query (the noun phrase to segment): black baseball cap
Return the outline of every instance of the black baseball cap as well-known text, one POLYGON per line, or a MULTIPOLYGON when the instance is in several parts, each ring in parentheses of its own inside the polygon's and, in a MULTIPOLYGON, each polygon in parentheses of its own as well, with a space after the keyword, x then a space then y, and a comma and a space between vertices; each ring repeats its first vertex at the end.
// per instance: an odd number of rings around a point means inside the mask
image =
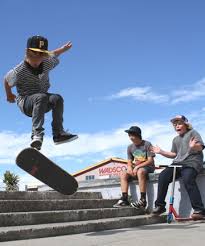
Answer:
POLYGON ((48 41, 45 37, 37 35, 33 36, 29 38, 28 37, 27 44, 27 49, 31 49, 29 50, 45 53, 49 53, 48 48, 48 41))
POLYGON ((133 134, 138 136, 141 137, 141 129, 137 126, 132 126, 127 130, 124 131, 129 134, 133 134))

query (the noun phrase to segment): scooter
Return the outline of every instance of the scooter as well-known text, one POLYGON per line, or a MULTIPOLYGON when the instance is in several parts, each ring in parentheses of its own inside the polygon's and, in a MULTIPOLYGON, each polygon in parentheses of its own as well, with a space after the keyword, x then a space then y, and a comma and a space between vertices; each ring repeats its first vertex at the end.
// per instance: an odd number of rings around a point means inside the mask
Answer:
POLYGON ((177 221, 182 221, 180 222, 186 221, 190 221, 194 219, 190 217, 186 218, 184 218, 180 217, 178 213, 176 211, 174 207, 174 196, 175 186, 176 176, 176 172, 177 168, 181 168, 183 166, 179 165, 173 165, 173 164, 168 166, 166 165, 160 165, 160 167, 166 167, 173 168, 173 176, 171 192, 170 196, 169 207, 169 211, 167 217, 167 223, 169 224, 175 219, 177 221))

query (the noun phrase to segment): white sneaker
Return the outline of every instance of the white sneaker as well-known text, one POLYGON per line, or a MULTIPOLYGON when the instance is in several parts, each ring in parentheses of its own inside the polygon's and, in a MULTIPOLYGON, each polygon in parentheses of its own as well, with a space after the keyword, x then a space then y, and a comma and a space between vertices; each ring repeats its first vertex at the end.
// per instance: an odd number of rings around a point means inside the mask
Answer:
POLYGON ((32 139, 30 146, 33 148, 38 149, 36 150, 40 150, 43 142, 43 138, 40 136, 33 136, 32 139))
POLYGON ((115 208, 127 207, 130 206, 130 203, 126 200, 120 199, 117 203, 112 206, 115 208))

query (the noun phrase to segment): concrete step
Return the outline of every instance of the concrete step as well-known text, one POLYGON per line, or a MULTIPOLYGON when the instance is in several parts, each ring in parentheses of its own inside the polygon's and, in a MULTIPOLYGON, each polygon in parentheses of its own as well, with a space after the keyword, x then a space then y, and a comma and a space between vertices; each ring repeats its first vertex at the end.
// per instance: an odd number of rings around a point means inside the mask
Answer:
POLYGON ((40 211, 44 211, 69 210, 84 209, 105 208, 110 208, 118 201, 115 199, 71 199, 67 200, 63 199, 65 200, 0 200, 0 211, 1 213, 14 212, 23 212, 40 211))
POLYGON ((0 194, 0 200, 38 200, 61 199, 100 199, 102 198, 102 194, 99 192, 76 192, 75 194, 71 195, 65 195, 61 194, 58 192, 53 191, 37 192, 33 191, 29 192, 24 191, 10 192, 5 192, 1 191, 0 194))
POLYGON ((138 210, 134 208, 128 207, 130 208, 104 208, 94 209, 72 210, 55 211, 33 212, 28 212, 6 213, 0 213, 0 227, 7 226, 13 226, 26 225, 39 224, 54 223, 67 222, 80 221, 93 220, 107 218, 123 217, 141 215, 145 213, 141 210, 138 210))
POLYGON ((49 237, 56 236, 73 234, 90 232, 97 231, 116 229, 133 227, 150 224, 161 223, 166 222, 166 216, 142 216, 138 215, 138 216, 123 217, 103 219, 86 221, 71 222, 61 223, 48 224, 34 225, 18 226, 12 227, 0 227, 0 242, 6 241, 27 239, 36 238, 49 237))

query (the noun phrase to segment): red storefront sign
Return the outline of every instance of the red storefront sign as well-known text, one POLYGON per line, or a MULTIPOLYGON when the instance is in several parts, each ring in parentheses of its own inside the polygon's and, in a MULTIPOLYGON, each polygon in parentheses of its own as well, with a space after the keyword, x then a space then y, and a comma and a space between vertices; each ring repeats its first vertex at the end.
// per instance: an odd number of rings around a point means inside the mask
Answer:
POLYGON ((100 168, 99 169, 99 176, 103 176, 107 175, 116 176, 121 175, 119 174, 127 169, 127 166, 125 165, 119 165, 121 166, 105 167, 107 166, 100 168))

